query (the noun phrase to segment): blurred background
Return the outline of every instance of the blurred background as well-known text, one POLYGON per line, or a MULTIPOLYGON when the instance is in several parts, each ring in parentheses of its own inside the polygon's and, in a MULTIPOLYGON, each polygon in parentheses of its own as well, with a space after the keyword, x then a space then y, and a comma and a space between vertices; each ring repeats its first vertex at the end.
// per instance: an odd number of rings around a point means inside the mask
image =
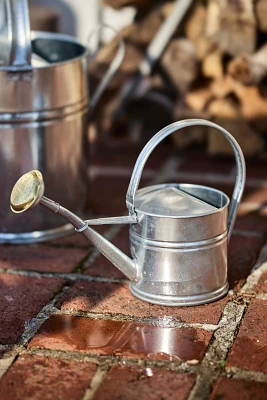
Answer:
MULTIPOLYGON (((95 126, 90 139, 97 137, 101 140, 107 138, 126 138, 136 143, 143 144, 160 129, 173 121, 186 118, 207 118, 223 126, 235 136, 247 158, 266 158, 267 82, 267 0, 206 0, 184 1, 184 6, 189 8, 176 16, 172 32, 165 34, 165 45, 157 41, 160 32, 174 13, 176 1, 131 0, 31 0, 30 5, 32 29, 67 33, 78 37, 83 43, 87 42, 89 33, 96 25, 102 22, 107 23, 118 30, 126 45, 126 57, 101 100, 94 115, 95 126), (146 71, 141 64, 152 54, 155 41, 158 52, 146 71)), ((101 80, 117 49, 118 41, 110 30, 103 29, 97 37, 90 41, 89 46, 96 55, 89 68, 89 81, 92 92, 101 80)), ((170 139, 178 150, 199 146, 212 155, 221 154, 225 155, 232 154, 229 146, 221 135, 215 135, 207 129, 198 127, 185 130, 184 134, 174 135, 170 139)))

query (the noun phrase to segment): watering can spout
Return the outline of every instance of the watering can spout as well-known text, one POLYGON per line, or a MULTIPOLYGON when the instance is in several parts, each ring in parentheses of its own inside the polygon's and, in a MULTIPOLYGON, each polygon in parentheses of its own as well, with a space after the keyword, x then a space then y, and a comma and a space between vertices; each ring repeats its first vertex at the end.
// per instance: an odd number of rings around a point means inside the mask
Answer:
MULTIPOLYGON (((70 211, 44 196, 44 184, 42 175, 38 170, 33 170, 22 176, 16 183, 11 193, 10 202, 11 210, 16 213, 21 213, 29 209, 39 203, 41 204, 50 210, 60 215, 66 219, 75 227, 76 231, 81 233, 110 261, 129 279, 132 281, 137 281, 137 268, 135 262, 100 234, 88 226, 89 221, 86 222, 70 211)), ((116 223, 135 223, 136 219, 131 216, 127 217, 122 217, 102 219, 103 223, 112 223, 113 221, 116 223)), ((98 220, 92 220, 92 224, 99 225, 98 220)))

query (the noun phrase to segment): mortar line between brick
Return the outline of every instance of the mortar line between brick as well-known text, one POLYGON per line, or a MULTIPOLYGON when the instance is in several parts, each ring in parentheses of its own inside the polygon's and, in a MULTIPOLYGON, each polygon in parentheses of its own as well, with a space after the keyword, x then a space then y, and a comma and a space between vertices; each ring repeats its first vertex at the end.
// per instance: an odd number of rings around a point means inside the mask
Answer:
MULTIPOLYGON (((179 181, 185 180, 188 181, 192 180, 195 182, 202 182, 204 178, 206 182, 211 183, 220 183, 225 184, 234 185, 235 179, 231 174, 225 175, 227 174, 207 173, 203 173, 184 171, 186 172, 180 171, 174 171, 170 170, 168 177, 169 180, 173 178, 178 175, 179 177, 179 181)), ((247 178, 246 183, 247 187, 260 188, 267 186, 267 179, 263 179, 247 178)))
POLYGON ((240 292, 240 294, 248 295, 243 300, 243 304, 237 304, 234 300, 230 300, 226 305, 223 311, 219 324, 219 328, 214 333, 200 367, 196 382, 187 400, 204 400, 208 398, 211 391, 213 382, 221 375, 220 371, 214 374, 214 370, 217 364, 221 361, 225 361, 230 350, 239 331, 245 312, 249 305, 253 297, 253 290, 257 283, 263 271, 267 270, 267 262, 262 264, 262 259, 264 258, 267 251, 267 244, 264 245, 257 259, 251 274, 247 278, 245 283, 240 292))
POLYGON ((256 299, 265 300, 267 300, 267 294, 259 294, 255 296, 256 299))
MULTIPOLYGON (((109 240, 111 240, 117 235, 118 235, 123 228, 123 226, 119 225, 112 225, 107 231, 105 235, 105 238, 109 240)), ((88 258, 83 264, 82 269, 82 271, 84 271, 90 267, 93 263, 97 257, 97 256, 101 254, 97 248, 94 248, 93 252, 91 254, 88 258)))
MULTIPOLYGON (((20 354, 29 354, 43 356, 50 358, 58 358, 64 360, 71 360, 83 362, 94 363, 103 367, 107 366, 109 368, 116 365, 127 366, 134 366, 138 365, 142 367, 147 366, 157 368, 162 368, 168 370, 174 370, 180 372, 197 374, 195 373, 200 373, 202 367, 199 365, 190 365, 190 363, 184 362, 183 363, 163 361, 149 360, 142 359, 140 364, 140 359, 130 358, 121 358, 117 356, 115 357, 111 355, 101 355, 85 353, 71 350, 57 350, 37 348, 33 348, 26 350, 25 348, 21 348, 20 354)), ((232 378, 239 379, 245 379, 260 382, 267 382, 267 374, 255 371, 250 371, 235 367, 226 367, 225 371, 218 370, 218 377, 225 377, 230 374, 232 378)))
POLYGON ((266 234, 262 232, 254 231, 248 231, 240 229, 233 229, 233 234, 240 235, 240 236, 253 237, 262 237, 266 236, 266 234))
POLYGON ((26 270, 22 270, 2 269, 0 267, 0 274, 6 274, 24 276, 34 277, 41 278, 58 278, 65 279, 69 281, 73 281, 75 282, 80 280, 84 280, 92 282, 114 283, 118 283, 123 284, 129 281, 125 278, 126 279, 120 278, 109 278, 86 275, 82 273, 62 273, 42 272, 30 271, 26 270))
POLYGON ((13 355, 7 358, 4 358, 0 359, 0 382, 2 379, 9 369, 14 362, 17 357, 17 355, 13 355))
POLYGON ((42 325, 51 315, 53 311, 54 307, 56 303, 64 294, 68 289, 68 285, 63 285, 62 287, 56 295, 40 310, 36 316, 27 321, 27 323, 24 331, 21 337, 17 343, 18 346, 23 345, 21 346, 26 346, 42 325))
POLYGON ((201 323, 191 323, 176 321, 174 319, 168 324, 161 321, 160 317, 154 317, 150 318, 142 317, 132 316, 121 314, 101 313, 97 313, 86 311, 80 311, 62 310, 54 308, 52 315, 67 315, 75 317, 82 317, 92 319, 108 320, 125 322, 129 322, 140 323, 153 326, 175 328, 191 328, 200 329, 208 331, 215 331, 219 327, 218 325, 201 323))
POLYGON ((246 306, 237 304, 233 301, 230 300, 226 305, 223 311, 219 324, 219 328, 214 333, 204 357, 201 362, 196 382, 189 395, 188 400, 203 400, 208 399, 211 391, 213 382, 219 377, 221 373, 220 368, 221 370, 220 362, 226 361, 225 360, 237 334, 246 306))
MULTIPOLYGON (((116 167, 112 167, 94 166, 89 168, 89 174, 91 179, 93 179, 99 177, 125 177, 130 179, 130 178, 132 174, 133 168, 127 167, 122 167, 120 166, 116 167)), ((156 171, 148 168, 144 170, 143 176, 148 179, 155 176, 156 175, 156 171)))
POLYGON ((90 383, 89 388, 87 388, 85 393, 81 400, 91 400, 99 387, 100 387, 102 383, 108 374, 109 366, 98 366, 98 367, 90 383))
POLYGON ((111 367, 114 366, 135 366, 157 368, 169 370, 174 370, 180 372, 188 373, 192 373, 196 374, 198 370, 199 366, 197 365, 191 365, 190 363, 184 362, 183 363, 175 361, 172 362, 133 358, 124 358, 117 355, 103 355, 93 354, 72 350, 65 350, 45 349, 36 347, 38 348, 21 349, 20 354, 26 354, 37 355, 46 357, 51 358, 58 358, 64 360, 71 360, 83 362, 94 363, 98 365, 111 367))
POLYGON ((237 367, 226 367, 226 371, 228 374, 229 375, 230 373, 231 378, 244 380, 249 381, 260 382, 267 383, 267 374, 255 371, 250 371, 237 367))

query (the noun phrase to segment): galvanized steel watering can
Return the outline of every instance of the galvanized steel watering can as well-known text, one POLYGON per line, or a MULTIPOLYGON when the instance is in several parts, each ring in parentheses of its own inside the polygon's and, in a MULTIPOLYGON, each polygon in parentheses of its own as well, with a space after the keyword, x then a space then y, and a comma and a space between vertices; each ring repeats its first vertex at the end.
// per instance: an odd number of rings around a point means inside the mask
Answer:
POLYGON ((196 305, 214 301, 226 294, 228 290, 227 273, 227 242, 230 238, 235 220, 237 209, 243 193, 245 181, 245 164, 243 154, 236 140, 223 128, 211 122, 193 119, 176 122, 159 131, 146 145, 137 159, 126 195, 126 204, 129 211, 129 216, 98 219, 85 221, 53 201, 43 196, 44 185, 40 171, 32 171, 20 178, 14 187, 11 196, 11 208, 16 213, 20 213, 39 203, 65 218, 75 227, 77 232, 81 232, 121 271, 131 280, 130 289, 135 296, 145 301, 163 305, 178 306, 196 305), (182 128, 195 125, 201 125, 216 128, 228 139, 234 151, 237 167, 236 182, 231 203, 226 195, 218 189, 192 184, 160 184, 137 190, 145 163, 153 150, 165 137, 182 128), (130 248, 133 259, 128 257, 106 239, 92 229, 89 225, 110 224, 120 224, 122 223, 130 224, 130 248))
POLYGON ((12 183, 17 177, 32 169, 41 170, 47 185, 47 194, 54 197, 57 201, 64 201, 65 205, 77 213, 82 214, 88 201, 88 146, 87 142, 88 126, 88 118, 113 75, 119 67, 124 56, 124 43, 120 40, 118 51, 107 73, 92 96, 88 92, 88 69, 89 49, 73 37, 57 33, 39 32, 31 32, 30 26, 27 0, 0 0, 0 169, 0 185, 1 189, 0 206, 0 242, 16 243, 33 242, 54 238, 69 232, 73 227, 58 217, 48 214, 41 208, 33 210, 31 220, 23 215, 15 219, 11 212, 8 205, 12 183))

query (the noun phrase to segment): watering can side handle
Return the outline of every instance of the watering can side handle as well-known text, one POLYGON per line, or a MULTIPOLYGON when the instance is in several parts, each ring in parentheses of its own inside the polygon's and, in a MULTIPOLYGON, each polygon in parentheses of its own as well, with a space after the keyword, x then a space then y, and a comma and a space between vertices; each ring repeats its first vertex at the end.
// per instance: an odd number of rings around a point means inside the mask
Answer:
POLYGON ((31 34, 29 13, 28 4, 28 0, 5 0, 7 15, 8 34, 10 42, 9 66, 9 70, 14 72, 19 71, 32 70, 31 61, 31 34))
POLYGON ((130 214, 135 214, 134 205, 135 196, 145 164, 148 158, 157 145, 165 138, 172 133, 186 127, 200 125, 214 128, 220 131, 230 143, 234 151, 237 167, 237 171, 235 185, 229 209, 228 220, 228 240, 230 239, 236 217, 237 209, 243 194, 245 183, 246 173, 245 160, 241 149, 235 138, 226 130, 220 126, 212 122, 200 119, 189 119, 187 120, 177 121, 160 130, 157 134, 152 137, 143 149, 136 162, 130 182, 126 196, 126 204, 130 214))
POLYGON ((118 50, 106 73, 96 89, 95 93, 90 101, 89 112, 92 113, 96 106, 103 93, 113 77, 119 68, 124 58, 125 54, 125 44, 122 38, 116 29, 106 24, 102 24, 97 27, 91 32, 87 41, 89 43, 92 37, 103 28, 108 28, 112 30, 116 35, 118 39, 118 43, 119 45, 118 50))

